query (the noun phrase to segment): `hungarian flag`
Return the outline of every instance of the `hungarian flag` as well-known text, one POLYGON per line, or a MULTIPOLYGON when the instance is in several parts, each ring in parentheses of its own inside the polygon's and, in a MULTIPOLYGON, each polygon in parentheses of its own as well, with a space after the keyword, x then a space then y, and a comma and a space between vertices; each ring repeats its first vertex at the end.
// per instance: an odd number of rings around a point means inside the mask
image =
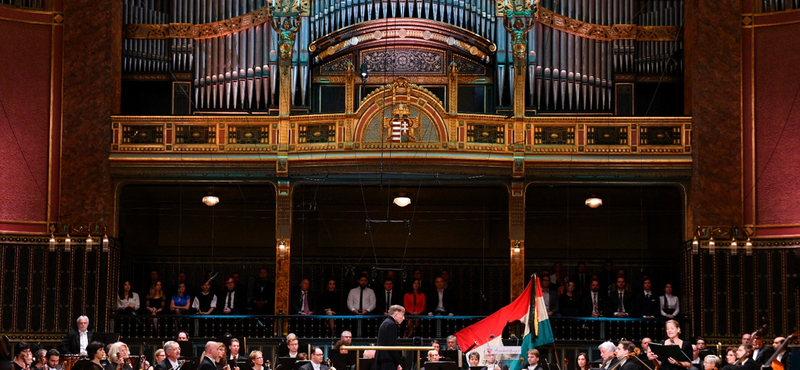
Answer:
POLYGON ((511 370, 520 370, 527 361, 527 354, 528 350, 554 342, 554 338, 548 315, 546 306, 538 277, 535 277, 535 285, 536 291, 535 300, 531 302, 531 309, 526 317, 520 320, 526 323, 525 330, 520 353, 521 361, 513 361, 508 368, 511 370))
MULTIPOLYGON (((455 335, 460 346, 466 352, 478 351, 480 353, 484 353, 483 348, 488 345, 493 346, 502 346, 502 333, 507 324, 519 320, 526 320, 530 315, 532 293, 531 295, 532 284, 529 283, 524 292, 510 304, 502 308, 488 317, 457 332, 455 335)), ((550 336, 552 342, 552 333, 550 336)))

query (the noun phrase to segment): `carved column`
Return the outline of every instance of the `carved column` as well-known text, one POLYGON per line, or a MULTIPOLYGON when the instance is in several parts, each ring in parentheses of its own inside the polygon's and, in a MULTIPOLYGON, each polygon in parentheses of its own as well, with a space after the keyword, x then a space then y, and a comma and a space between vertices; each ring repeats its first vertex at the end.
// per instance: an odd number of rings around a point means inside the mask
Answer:
MULTIPOLYGON (((277 194, 276 221, 276 246, 275 250, 276 256, 275 290, 276 294, 275 299, 275 313, 280 314, 290 314, 290 269, 291 265, 290 252, 292 224, 292 202, 291 185, 288 179, 278 181, 277 194)), ((283 336, 286 328, 281 328, 275 327, 276 335, 283 336)))
POLYGON ((513 113, 515 117, 523 117, 525 114, 525 87, 527 82, 526 79, 526 68, 522 62, 519 66, 515 61, 514 76, 513 107, 513 113))
POLYGON ((454 59, 450 64, 448 73, 449 77, 448 82, 448 110, 450 114, 458 114, 458 68, 454 59))
POLYGON ((525 250, 525 208, 524 181, 520 179, 512 181, 509 203, 509 228, 510 250, 510 297, 512 301, 522 293, 524 289, 525 279, 524 273, 525 250))

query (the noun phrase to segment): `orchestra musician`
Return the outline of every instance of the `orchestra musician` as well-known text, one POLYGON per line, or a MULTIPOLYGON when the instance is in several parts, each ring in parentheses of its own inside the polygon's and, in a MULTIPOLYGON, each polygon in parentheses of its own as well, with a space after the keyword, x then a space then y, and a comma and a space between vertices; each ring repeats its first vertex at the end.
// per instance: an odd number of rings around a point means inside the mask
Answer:
POLYGON ((736 354, 738 359, 739 359, 738 364, 730 364, 723 367, 723 370, 756 370, 760 369, 760 365, 755 362, 750 356, 752 349, 750 345, 743 344, 738 347, 736 354))
POLYGON ((616 369, 621 370, 639 370, 639 363, 634 360, 631 360, 630 357, 636 355, 635 350, 635 346, 632 342, 628 341, 621 341, 616 348, 616 357, 619 362, 616 366, 616 369))
MULTIPOLYGON (((91 368, 94 370, 103 370, 104 368, 102 362, 106 357, 105 348, 104 350, 105 345, 101 342, 93 341, 86 346, 85 350, 88 357, 92 365, 91 368)), ((83 361, 78 361, 76 364, 81 362, 83 361)))
POLYGON ((782 365, 782 369, 789 369, 789 360, 791 356, 786 355, 788 354, 785 347, 781 349, 780 347, 786 339, 785 337, 776 337, 773 342, 773 347, 776 352, 780 349, 772 364, 765 364, 771 367, 775 370, 777 370, 776 367, 778 367, 775 363, 776 361, 782 365))
POLYGON ((618 361, 615 356, 615 352, 616 348, 611 341, 607 341, 598 346, 601 356, 603 360, 600 366, 601 369, 610 369, 614 367, 618 361))
POLYGON ((88 331, 89 321, 88 316, 80 316, 77 320, 78 331, 70 331, 65 339, 63 340, 58 349, 61 354, 87 355, 86 348, 92 336, 92 331, 88 331))
POLYGON ((13 351, 14 359, 12 363, 14 370, 29 370, 33 361, 33 356, 30 345, 26 342, 22 341, 16 344, 13 351))
POLYGON ((719 368, 721 364, 721 360, 718 356, 714 355, 707 355, 703 360, 703 369, 706 370, 719 370, 719 368))
POLYGON ((763 341, 763 337, 757 332, 752 338, 752 347, 753 353, 751 357, 759 364, 763 366, 767 365, 766 363, 770 357, 775 353, 775 349, 771 347, 765 347, 763 341))

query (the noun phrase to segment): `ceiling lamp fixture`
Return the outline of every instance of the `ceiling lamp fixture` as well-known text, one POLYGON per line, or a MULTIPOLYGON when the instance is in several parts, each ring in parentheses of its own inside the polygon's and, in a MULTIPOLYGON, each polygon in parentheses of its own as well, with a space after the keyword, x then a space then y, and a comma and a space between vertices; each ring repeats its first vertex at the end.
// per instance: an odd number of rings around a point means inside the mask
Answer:
POLYGON ((206 205, 210 207, 214 206, 219 203, 219 199, 217 196, 211 195, 207 195, 202 198, 202 202, 206 205))
POLYGON ((408 196, 408 194, 402 193, 400 193, 394 198, 393 203, 398 206, 400 207, 404 207, 408 206, 411 202, 411 200, 408 196))
POLYGON ((603 204, 603 202, 601 198, 594 196, 590 196, 592 197, 587 198, 585 202, 585 205, 589 207, 594 209, 597 208, 603 204))

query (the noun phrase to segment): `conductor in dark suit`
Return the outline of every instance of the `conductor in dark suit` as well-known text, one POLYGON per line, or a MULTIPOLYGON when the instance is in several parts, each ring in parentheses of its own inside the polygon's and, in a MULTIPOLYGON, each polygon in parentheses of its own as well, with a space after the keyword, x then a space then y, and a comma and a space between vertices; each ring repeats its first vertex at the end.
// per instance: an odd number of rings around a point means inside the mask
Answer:
POLYGON ((76 355, 83 354, 87 354, 85 349, 91 340, 92 335, 92 331, 88 331, 89 320, 87 316, 81 316, 77 319, 78 331, 70 331, 65 339, 61 343, 58 349, 61 354, 72 354, 76 355))
POLYGON ((205 356, 201 360, 200 364, 197 370, 217 370, 216 363, 216 359, 219 355, 219 346, 218 342, 212 341, 208 341, 205 346, 205 356))
MULTIPOLYGON (((397 326, 401 324, 404 320, 405 310, 402 306, 398 305, 390 306, 389 315, 382 323, 379 328, 377 342, 377 346, 395 346, 397 343, 397 326)), ((375 370, 402 370, 400 354, 399 351, 394 351, 378 350, 376 354, 375 370)))
POLYGON ((316 346, 313 347, 311 357, 309 362, 301 366, 299 370, 336 370, 335 367, 329 367, 327 364, 323 363, 324 357, 324 352, 320 347, 316 346))

